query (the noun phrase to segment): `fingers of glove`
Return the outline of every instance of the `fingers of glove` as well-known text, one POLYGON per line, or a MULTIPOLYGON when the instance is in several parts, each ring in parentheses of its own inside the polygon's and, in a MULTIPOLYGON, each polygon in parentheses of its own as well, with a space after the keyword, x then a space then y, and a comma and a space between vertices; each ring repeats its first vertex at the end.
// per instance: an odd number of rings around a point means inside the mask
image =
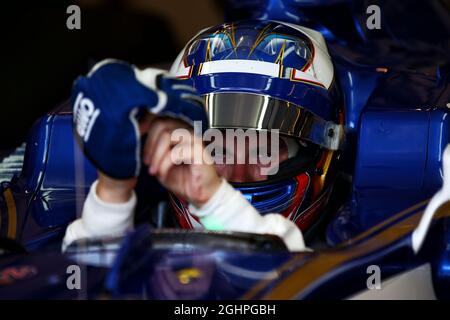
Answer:
POLYGON ((177 90, 196 91, 194 87, 189 83, 183 80, 181 80, 175 77, 168 74, 165 74, 165 75, 159 78, 157 83, 158 85, 158 89, 163 90, 173 90, 173 91, 177 90))
POLYGON ((205 101, 204 103, 204 99, 199 96, 195 94, 189 93, 182 93, 180 97, 184 100, 189 102, 193 104, 203 108, 205 101))
POLYGON ((163 85, 162 89, 164 90, 164 88, 169 88, 169 92, 170 91, 181 99, 188 100, 190 99, 194 101, 203 105, 204 103, 203 99, 200 97, 196 89, 192 86, 188 84, 183 83, 179 83, 179 80, 175 79, 172 79, 165 77, 162 83, 163 85))
POLYGON ((184 84, 172 84, 171 89, 174 90, 178 91, 181 93, 185 92, 186 93, 192 93, 196 94, 197 92, 195 88, 191 86, 184 84))
POLYGON ((164 157, 167 152, 170 152, 171 146, 171 140, 170 133, 166 132, 163 132, 160 136, 160 138, 151 157, 150 168, 150 174, 154 175, 159 170, 159 166, 164 157))

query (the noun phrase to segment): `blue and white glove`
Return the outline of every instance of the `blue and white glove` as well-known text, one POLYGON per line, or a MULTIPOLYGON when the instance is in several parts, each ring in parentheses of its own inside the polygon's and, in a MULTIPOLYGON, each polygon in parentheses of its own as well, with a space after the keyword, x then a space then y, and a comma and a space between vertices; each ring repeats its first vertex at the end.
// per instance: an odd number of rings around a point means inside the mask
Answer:
POLYGON ((125 62, 114 60, 104 60, 94 66, 86 77, 80 77, 75 81, 72 91, 72 95, 74 134, 81 145, 85 154, 101 172, 116 179, 127 179, 139 174, 141 163, 141 135, 139 131, 138 114, 144 110, 154 114, 168 116, 180 119, 193 125, 194 121, 202 121, 202 128, 207 129, 207 120, 203 101, 196 93, 194 88, 177 79, 168 77, 163 70, 151 69, 140 70, 125 62))

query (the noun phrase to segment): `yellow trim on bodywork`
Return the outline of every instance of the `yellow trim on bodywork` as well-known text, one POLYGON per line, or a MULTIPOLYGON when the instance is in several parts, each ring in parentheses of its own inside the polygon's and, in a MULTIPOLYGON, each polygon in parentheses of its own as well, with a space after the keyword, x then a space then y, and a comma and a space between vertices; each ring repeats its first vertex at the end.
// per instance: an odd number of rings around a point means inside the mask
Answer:
POLYGON ((320 183, 320 187, 319 190, 322 190, 325 184, 327 176, 328 171, 332 160, 334 155, 335 154, 333 150, 328 150, 325 161, 322 168, 322 173, 319 178, 320 183))
MULTIPOLYGON (((427 199, 402 211, 388 219, 333 249, 323 251, 315 256, 284 279, 278 284, 269 293, 262 297, 262 299, 288 299, 305 289, 328 272, 345 262, 364 255, 373 250, 379 249, 413 231, 417 226, 424 211, 420 211, 408 218, 399 222, 364 242, 352 246, 352 244, 365 238, 378 231, 390 223, 405 216, 415 210, 425 205, 431 199, 427 199)), ((258 283, 243 296, 242 299, 251 299, 271 283, 271 280, 264 280, 258 283)), ((304 255, 300 255, 295 257, 276 270, 278 274, 280 274, 294 267, 294 265, 304 259, 304 255)), ((447 205, 440 208, 435 215, 435 218, 440 218, 444 216, 450 216, 450 201, 447 205), (443 211, 446 207, 448 212, 443 211)))
POLYGON ((354 246, 348 247, 332 252, 320 254, 314 259, 305 263, 306 264, 291 274, 261 299, 290 299, 300 292, 306 289, 323 276, 330 271, 349 260, 361 257, 375 250, 379 249, 409 233, 416 227, 422 215, 423 211, 417 213, 395 225, 383 231, 369 240, 354 246))
POLYGON ((17 230, 17 214, 15 202, 12 194, 10 189, 7 189, 3 194, 7 205, 8 215, 8 222, 7 237, 13 239, 15 239, 17 230))
POLYGON ((196 268, 186 268, 176 272, 177 277, 180 283, 185 285, 190 283, 193 281, 191 280, 196 280, 202 277, 203 275, 200 269, 196 268))
POLYGON ((342 244, 342 246, 351 245, 351 244, 361 240, 368 236, 372 233, 380 229, 394 221, 398 219, 423 206, 428 203, 431 199, 427 199, 414 205, 402 211, 387 219, 375 226, 362 233, 355 237, 350 239, 342 244))

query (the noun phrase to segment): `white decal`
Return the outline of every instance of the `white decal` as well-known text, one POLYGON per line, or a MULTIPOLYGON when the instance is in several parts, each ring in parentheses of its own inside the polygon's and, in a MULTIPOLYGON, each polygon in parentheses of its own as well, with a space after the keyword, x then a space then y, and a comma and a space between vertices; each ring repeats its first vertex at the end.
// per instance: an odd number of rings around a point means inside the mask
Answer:
POLYGON ((96 120, 100 113, 100 109, 95 109, 93 102, 89 98, 83 97, 83 93, 81 91, 77 97, 75 102, 74 109, 74 119, 76 126, 77 133, 78 133, 85 143, 88 142, 91 131, 94 124, 96 120))

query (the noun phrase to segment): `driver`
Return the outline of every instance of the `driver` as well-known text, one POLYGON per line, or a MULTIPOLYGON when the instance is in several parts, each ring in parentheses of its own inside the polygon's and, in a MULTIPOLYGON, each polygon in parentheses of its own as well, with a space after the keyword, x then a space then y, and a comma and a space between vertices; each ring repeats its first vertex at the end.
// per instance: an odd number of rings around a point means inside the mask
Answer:
POLYGON ((155 177, 168 192, 171 206, 180 226, 184 228, 202 228, 278 235, 291 251, 307 250, 302 235, 318 221, 330 195, 337 155, 343 135, 342 122, 333 67, 323 38, 318 32, 299 26, 271 21, 246 21, 212 27, 201 32, 188 43, 175 61, 169 74, 157 69, 140 70, 122 61, 106 60, 96 65, 86 77, 79 77, 74 86, 72 99, 74 107, 74 132, 86 155, 98 168, 98 178, 93 184, 85 201, 81 217, 68 226, 63 243, 63 249, 76 239, 122 235, 133 228, 133 216, 137 201, 135 189, 142 163, 148 167, 145 173, 155 177))

